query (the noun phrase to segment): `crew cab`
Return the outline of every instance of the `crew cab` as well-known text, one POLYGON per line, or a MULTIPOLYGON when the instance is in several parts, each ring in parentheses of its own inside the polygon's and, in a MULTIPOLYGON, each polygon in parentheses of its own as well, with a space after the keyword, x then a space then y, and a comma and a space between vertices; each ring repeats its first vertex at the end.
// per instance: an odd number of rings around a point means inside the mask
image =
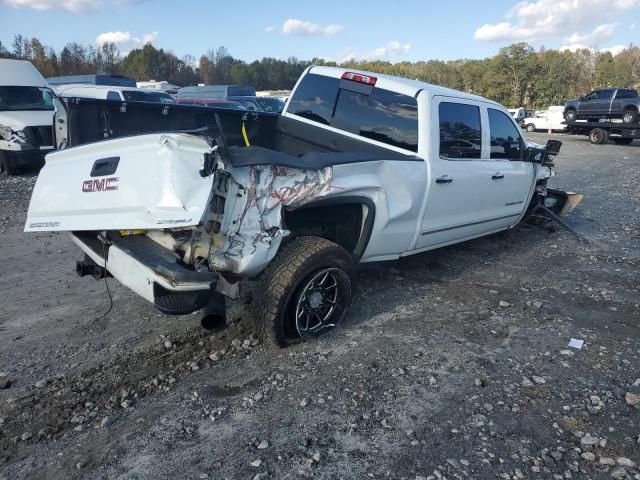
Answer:
POLYGON ((241 279, 257 279, 252 309, 260 333, 281 345, 318 336, 334 328, 345 318, 351 302, 356 263, 392 260, 509 229, 520 222, 531 205, 543 202, 552 195, 545 182, 554 175, 549 150, 527 144, 512 116, 503 106, 481 97, 409 79, 314 65, 303 72, 282 114, 177 106, 125 105, 103 102, 60 102, 55 124, 68 126, 55 135, 61 150, 48 156, 34 189, 25 226, 26 232, 67 231, 86 257, 77 263, 77 273, 102 278, 109 274, 166 313, 184 314, 203 309, 202 325, 212 327, 224 323, 224 298, 237 296, 241 279))
POLYGON ((635 89, 621 88, 606 88, 593 91, 586 95, 577 99, 566 102, 564 113, 564 118, 568 122, 584 119, 615 118, 621 119, 625 123, 635 123, 639 119, 638 115, 640 104, 640 99, 635 89))
POLYGON ((53 99, 54 95, 47 83, 35 67, 28 61, 5 59, 0 59, 0 171, 15 175, 21 169, 31 169, 40 168, 44 163, 44 155, 53 150, 52 125, 54 112, 53 99))

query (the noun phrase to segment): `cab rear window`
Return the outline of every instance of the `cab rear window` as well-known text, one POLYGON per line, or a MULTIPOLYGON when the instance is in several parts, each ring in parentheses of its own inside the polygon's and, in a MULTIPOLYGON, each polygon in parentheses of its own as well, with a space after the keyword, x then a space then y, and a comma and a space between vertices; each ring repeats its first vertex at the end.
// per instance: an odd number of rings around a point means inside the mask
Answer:
POLYGON ((288 112, 321 123, 328 125, 330 124, 334 106, 338 91, 339 80, 335 78, 322 76, 313 74, 308 74, 303 79, 297 89, 289 104, 288 112))
POLYGON ((308 74, 302 80, 289 104, 288 112, 311 120, 390 145, 415 152, 418 150, 418 120, 417 101, 413 97, 374 87, 357 88, 360 84, 335 78, 312 74, 308 74))

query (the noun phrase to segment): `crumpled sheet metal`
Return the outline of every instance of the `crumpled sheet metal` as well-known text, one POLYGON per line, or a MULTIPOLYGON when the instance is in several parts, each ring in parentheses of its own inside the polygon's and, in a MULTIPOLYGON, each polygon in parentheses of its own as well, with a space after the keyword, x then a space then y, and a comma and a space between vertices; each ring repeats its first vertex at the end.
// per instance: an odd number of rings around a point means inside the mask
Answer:
POLYGON ((209 255, 210 266, 217 271, 252 276, 263 270, 276 254, 282 239, 290 233, 282 227, 282 206, 296 207, 312 201, 329 193, 332 188, 332 167, 315 170, 302 170, 288 167, 274 166, 257 166, 234 168, 228 165, 225 169, 229 172, 233 181, 229 188, 225 213, 225 224, 221 230, 226 233, 226 241, 209 255))

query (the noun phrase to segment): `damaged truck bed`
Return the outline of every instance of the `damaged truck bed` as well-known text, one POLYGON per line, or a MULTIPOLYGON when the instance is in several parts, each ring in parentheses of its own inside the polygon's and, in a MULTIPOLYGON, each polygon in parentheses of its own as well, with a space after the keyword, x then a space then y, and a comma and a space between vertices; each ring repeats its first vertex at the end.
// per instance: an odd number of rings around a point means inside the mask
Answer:
POLYGON ((167 106, 74 99, 58 102, 55 125, 57 152, 48 156, 34 188, 25 231, 68 231, 87 257, 76 265, 79 274, 101 278, 109 274, 166 313, 183 314, 204 308, 207 326, 224 324, 224 297, 236 297, 240 279, 258 278, 254 311, 259 330, 282 346, 301 338, 313 338, 335 327, 347 313, 351 300, 353 274, 356 262, 394 259, 514 227, 532 205, 544 205, 548 195, 546 180, 554 174, 549 156, 557 153, 557 143, 546 149, 528 146, 505 108, 485 99, 418 82, 328 67, 312 67, 302 75, 282 115, 179 106, 167 106))

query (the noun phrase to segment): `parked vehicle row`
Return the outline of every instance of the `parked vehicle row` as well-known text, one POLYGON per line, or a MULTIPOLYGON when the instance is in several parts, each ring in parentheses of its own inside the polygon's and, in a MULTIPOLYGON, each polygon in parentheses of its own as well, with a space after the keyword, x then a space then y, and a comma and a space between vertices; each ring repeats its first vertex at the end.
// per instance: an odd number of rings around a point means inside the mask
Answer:
POLYGON ((54 94, 43 77, 30 62, 24 61, 0 59, 0 129, 0 171, 11 175, 23 168, 40 168, 44 163, 44 156, 54 150, 52 132, 54 108, 53 102, 54 94))
POLYGON ((74 98, 107 100, 122 103, 140 102, 157 103, 164 105, 195 105, 218 108, 280 113, 285 102, 277 98, 257 97, 254 87, 238 85, 198 86, 179 89, 174 97, 167 92, 172 86, 166 82, 140 82, 140 89, 133 78, 117 75, 75 75, 44 78, 30 62, 3 58, 0 62, 0 158, 0 172, 15 174, 21 169, 38 169, 44 164, 44 154, 53 151, 52 129, 53 101, 54 96, 74 98))

